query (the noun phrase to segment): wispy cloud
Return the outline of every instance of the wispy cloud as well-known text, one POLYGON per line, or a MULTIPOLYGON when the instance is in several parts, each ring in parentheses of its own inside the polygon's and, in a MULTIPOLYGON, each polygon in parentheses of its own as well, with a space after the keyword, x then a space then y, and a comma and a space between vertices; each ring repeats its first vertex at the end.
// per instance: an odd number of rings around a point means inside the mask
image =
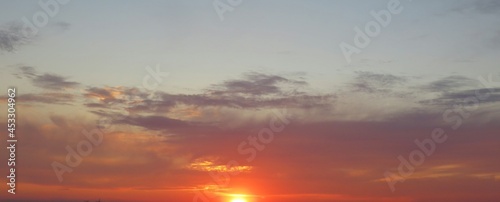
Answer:
POLYGON ((452 8, 448 11, 451 12, 468 13, 470 12, 482 14, 500 14, 500 4, 498 1, 494 0, 472 0, 470 1, 465 1, 462 3, 456 4, 452 4, 452 8))
POLYGON ((500 2, 496 0, 478 0, 474 2, 474 8, 479 12, 487 14, 491 14, 495 13, 496 14, 500 14, 500 2))
POLYGON ((291 85, 295 88, 306 85, 308 84, 305 81, 292 79, 276 75, 272 75, 255 72, 245 73, 243 79, 238 79, 226 81, 221 84, 214 85, 213 88, 209 90, 210 93, 216 95, 224 95, 228 94, 233 95, 237 94, 258 96, 262 95, 275 94, 286 94, 284 86, 279 86, 280 84, 287 85, 291 85))
POLYGON ((30 79, 34 86, 50 90, 61 90, 78 87, 81 83, 71 81, 67 81, 67 78, 59 75, 46 73, 44 74, 38 74, 34 67, 26 66, 22 66, 21 68, 20 66, 21 73, 16 75, 21 78, 26 78, 30 79))
POLYGON ((73 88, 79 85, 79 83, 75 82, 67 81, 66 78, 58 75, 52 74, 45 74, 37 76, 33 79, 33 81, 34 85, 42 88, 56 90, 60 90, 69 88, 73 88))
POLYGON ((481 104, 500 102, 500 88, 488 88, 490 89, 482 88, 477 88, 479 89, 464 90, 445 92, 438 97, 431 99, 419 101, 424 104, 431 104, 445 106, 451 106, 455 104, 472 104, 470 103, 465 103, 465 99, 477 96, 478 93, 482 94, 487 93, 487 98, 481 104))
POLYGON ((390 74, 384 74, 362 71, 358 71, 352 82, 350 83, 351 91, 355 92, 370 93, 387 93, 391 91, 391 89, 395 88, 403 84, 407 79, 407 78, 390 74))
POLYGON ((70 29, 71 25, 70 23, 63 21, 57 21, 59 22, 55 22, 54 25, 63 31, 66 31, 70 29))
POLYGON ((471 87, 479 85, 477 84, 479 83, 475 80, 467 77, 455 75, 454 76, 450 76, 437 80, 425 85, 421 86, 421 89, 432 92, 449 92, 454 90, 458 90, 465 87, 471 87))
POLYGON ((292 86, 304 87, 307 83, 303 81, 295 80, 275 75, 268 75, 257 73, 244 74, 244 79, 238 80, 232 80, 213 85, 203 93, 197 94, 175 94, 159 91, 150 94, 136 88, 122 87, 91 87, 86 90, 85 97, 92 98, 85 104, 89 107, 105 108, 106 107, 111 108, 120 106, 129 111, 138 113, 143 112, 155 113, 168 112, 174 108, 180 106, 185 105, 201 107, 221 107, 251 109, 278 107, 307 108, 321 107, 331 104, 334 100, 335 96, 331 94, 321 94, 317 95, 301 92, 292 86), (288 84, 283 86, 279 84, 288 84))
POLYGON ((18 24, 14 23, 10 23, 8 24, 0 27, 0 51, 12 52, 14 51, 20 46, 27 43, 30 40, 22 34, 22 26, 18 24))
MULTIPOLYGON (((66 105, 70 104, 75 101, 75 95, 67 93, 29 93, 27 94, 22 94, 18 96, 17 95, 17 100, 21 102, 28 103, 35 103, 54 104, 61 104, 66 105)), ((4 100, 7 96, 1 96, 4 100)))
POLYGON ((194 127, 195 125, 188 122, 170 118, 163 116, 127 116, 120 120, 117 120, 116 123, 124 124, 128 124, 142 127, 147 129, 154 130, 163 130, 183 128, 190 126, 194 127))

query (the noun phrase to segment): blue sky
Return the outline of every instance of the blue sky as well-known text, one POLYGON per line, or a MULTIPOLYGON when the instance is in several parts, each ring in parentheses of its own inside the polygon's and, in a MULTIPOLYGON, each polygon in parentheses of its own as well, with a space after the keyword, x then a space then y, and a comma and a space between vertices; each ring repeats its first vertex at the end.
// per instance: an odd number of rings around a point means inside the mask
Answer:
MULTIPOLYGON (((471 75, 489 73, 495 70, 495 57, 498 53, 499 23, 498 12, 490 12, 475 7, 475 1, 419 1, 415 2, 401 1, 403 12, 393 16, 390 24, 359 54, 354 54, 352 64, 347 64, 338 45, 344 41, 352 44, 355 26, 363 27, 366 22, 374 20, 369 11, 386 9, 387 1, 245 1, 231 12, 224 13, 224 22, 219 19, 210 1, 179 2, 159 1, 117 3, 113 1, 73 1, 61 7, 60 11, 40 32, 32 42, 17 48, 18 54, 3 52, 0 56, 3 65, 36 65, 40 70, 68 75, 79 82, 94 77, 88 84, 124 85, 140 81, 141 77, 133 76, 144 74, 144 67, 159 65, 171 74, 170 79, 175 86, 196 89, 224 78, 234 77, 244 72, 258 70, 274 73, 289 72, 306 72, 317 88, 333 88, 336 83, 348 80, 355 71, 371 71, 416 76, 459 74, 471 75), (69 23, 66 28, 58 28, 57 23, 69 23), (203 70, 204 74, 191 74, 195 71, 203 70)), ((34 0, 21 2, 4 2, 10 9, 0 14, 3 24, 18 21, 25 16, 30 16, 41 9, 34 0)))

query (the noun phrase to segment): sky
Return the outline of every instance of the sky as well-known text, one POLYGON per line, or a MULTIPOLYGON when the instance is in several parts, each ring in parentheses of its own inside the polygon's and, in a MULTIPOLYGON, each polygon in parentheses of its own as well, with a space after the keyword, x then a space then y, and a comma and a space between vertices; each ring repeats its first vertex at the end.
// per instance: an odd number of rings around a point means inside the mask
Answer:
MULTIPOLYGON (((1 126, 8 128, 8 88, 16 88, 16 194, 8 193, 9 185, 2 185, 0 201, 112 201, 116 202, 157 201, 199 202, 392 201, 396 202, 465 201, 487 202, 500 200, 500 135, 500 73, 498 65, 500 50, 500 2, 495 0, 397 0, 307 1, 285 0, 122 1, 42 0, 14 1, 0 0, 0 84, 4 93, 0 94, 1 126)), ((6 148, 0 157, 0 171, 9 176, 9 152, 6 148)), ((8 130, 0 130, 0 140, 8 147, 8 130)))

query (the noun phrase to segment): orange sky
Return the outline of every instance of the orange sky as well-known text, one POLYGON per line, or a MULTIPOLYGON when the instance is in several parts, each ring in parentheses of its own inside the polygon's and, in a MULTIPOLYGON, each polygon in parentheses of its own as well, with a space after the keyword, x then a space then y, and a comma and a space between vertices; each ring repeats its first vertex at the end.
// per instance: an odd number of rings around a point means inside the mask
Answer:
MULTIPOLYGON (((74 106, 38 104, 32 101, 24 103, 21 96, 19 100, 18 127, 19 144, 18 157, 18 194, 13 196, 4 192, 1 196, 8 199, 78 201, 100 198, 107 201, 191 201, 199 194, 199 201, 229 201, 231 194, 247 194, 252 201, 430 201, 438 199, 445 201, 458 201, 462 199, 487 200, 499 197, 497 192, 499 176, 497 156, 498 146, 498 125, 493 123, 465 124, 458 130, 453 130, 449 125, 436 123, 432 120, 409 121, 402 118, 383 121, 346 121, 340 120, 310 121, 301 118, 310 116, 297 109, 269 109, 247 117, 242 117, 233 111, 218 107, 184 107, 166 112, 184 121, 170 121, 158 116, 115 116, 103 110, 96 110, 91 113, 73 113, 61 109, 74 106), (413 141, 429 138, 433 129, 439 126, 444 129, 449 140, 443 143, 436 143, 436 152, 426 158, 423 164, 415 167, 414 173, 395 185, 396 191, 392 193, 383 174, 388 171, 398 174, 399 155, 407 155, 418 147, 413 141), (103 139, 99 144, 94 145, 87 156, 82 155, 82 162, 73 168, 67 165, 66 158, 68 154, 67 146, 78 152, 78 147, 84 151, 83 142, 90 142, 82 130, 92 131, 99 126, 103 139), (55 161, 72 168, 72 172, 64 172, 60 183, 52 166, 55 161), (228 115, 234 124, 221 123, 216 120, 228 120, 228 115), (212 123, 198 121, 211 118, 212 123)), ((124 92, 109 95, 117 96, 124 92)), ((7 160, 4 154, 1 161, 7 160)))

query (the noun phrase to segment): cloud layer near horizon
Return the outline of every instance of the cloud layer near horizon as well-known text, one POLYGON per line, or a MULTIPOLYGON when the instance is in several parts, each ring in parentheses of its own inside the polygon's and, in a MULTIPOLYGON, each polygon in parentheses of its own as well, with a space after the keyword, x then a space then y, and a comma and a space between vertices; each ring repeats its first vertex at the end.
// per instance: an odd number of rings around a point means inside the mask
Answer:
MULTIPOLYGON (((37 116, 33 117, 22 111, 18 133, 21 141, 19 153, 31 154, 18 160, 24 167, 22 184, 61 187, 73 190, 104 188, 112 190, 128 189, 137 190, 180 190, 191 193, 204 186, 217 184, 201 166, 222 166, 233 160, 250 170, 231 178, 229 188, 251 187, 253 193, 279 200, 300 193, 329 200, 386 200, 395 196, 410 200, 423 201, 439 198, 458 200, 465 197, 486 200, 500 197, 492 191, 499 187, 500 165, 496 160, 499 146, 498 126, 499 114, 489 110, 498 106, 498 88, 479 87, 472 79, 457 76, 447 77, 425 84, 401 88, 409 78, 359 71, 349 85, 352 90, 326 94, 308 94, 306 80, 253 72, 245 74, 239 79, 227 80, 209 87, 201 94, 178 94, 127 87, 94 87, 67 80, 59 75, 37 73, 34 68, 20 67, 19 79, 29 79, 33 85, 46 92, 22 94, 18 97, 19 105, 37 116), (404 182, 397 185, 398 192, 392 196, 383 175, 385 171, 397 172, 398 155, 406 156, 417 147, 413 141, 427 139, 436 127, 444 128, 449 137, 448 141, 437 146, 437 151, 404 182), (334 117, 345 98, 355 95, 401 99, 416 99, 417 108, 381 114, 380 119, 364 118, 349 120, 334 117), (59 183, 50 164, 55 161, 63 162, 67 154, 66 146, 74 148, 85 139, 81 130, 91 130, 100 126, 102 119, 112 125, 106 131, 103 142, 94 149, 73 172, 64 174, 64 181, 59 183), (258 135, 261 128, 266 128, 275 115, 271 111, 285 109, 290 121, 281 132, 277 132, 269 144, 260 143, 264 148, 255 153, 254 160, 248 161, 251 153, 242 153, 239 145, 258 135), (465 104, 462 109, 471 109, 471 103, 461 103, 465 98, 477 96, 476 90, 487 96, 463 121, 458 130, 451 128, 454 123, 443 121, 442 113, 455 104, 465 104), (60 107, 83 108, 86 113, 64 113, 60 107), (414 94, 425 92, 435 97, 429 99, 414 94), (39 106, 49 107, 53 112, 44 112, 39 106), (192 169, 195 162, 207 163, 192 169), (449 193, 462 193, 451 199, 449 193), (421 187, 434 187, 431 192, 421 187), (425 102, 439 103, 432 106, 425 102)), ((358 109, 349 113, 361 113, 358 109)))

